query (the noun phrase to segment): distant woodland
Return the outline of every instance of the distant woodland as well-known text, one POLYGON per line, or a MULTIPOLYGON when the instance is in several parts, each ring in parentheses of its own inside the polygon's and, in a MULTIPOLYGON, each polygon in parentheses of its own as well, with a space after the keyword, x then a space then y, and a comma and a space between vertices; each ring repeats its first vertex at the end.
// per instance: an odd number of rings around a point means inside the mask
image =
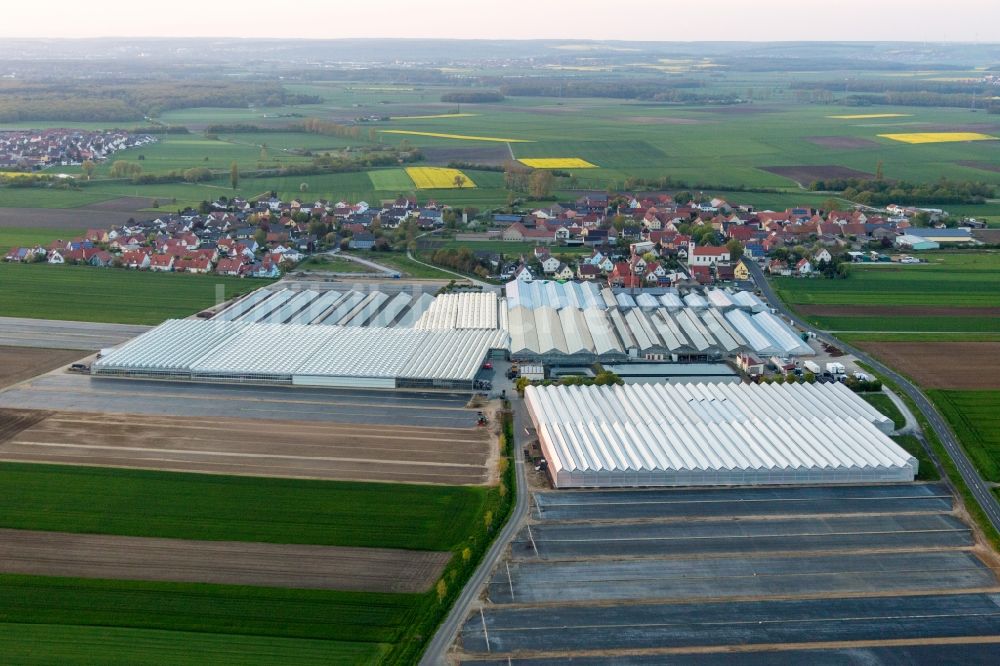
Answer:
POLYGON ((221 82, 188 80, 173 82, 131 82, 71 81, 34 83, 7 81, 0 83, 0 122, 35 121, 113 122, 141 120, 146 117, 154 117, 167 110, 206 106, 226 108, 236 108, 251 105, 266 107, 294 104, 319 103, 319 99, 313 96, 288 94, 280 83, 256 82, 221 82))

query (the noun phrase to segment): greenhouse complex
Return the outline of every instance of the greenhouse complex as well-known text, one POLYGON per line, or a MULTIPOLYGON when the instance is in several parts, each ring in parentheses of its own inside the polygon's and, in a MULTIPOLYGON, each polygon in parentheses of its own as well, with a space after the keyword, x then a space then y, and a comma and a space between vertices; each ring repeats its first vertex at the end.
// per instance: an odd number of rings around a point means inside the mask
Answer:
POLYGON ((840 383, 771 385, 737 384, 645 384, 626 386, 571 386, 527 387, 525 399, 555 487, 608 487, 890 482, 914 480, 918 461, 889 438, 893 423, 840 383))
POLYGON ((463 330, 433 330, 256 323, 233 321, 170 320, 94 362, 91 373, 98 376, 138 377, 223 382, 248 382, 322 387, 423 388, 472 389, 475 377, 485 359, 495 350, 503 352, 507 343, 507 333, 497 329, 463 330))
POLYGON ((97 360, 91 371, 100 376, 169 378, 179 380, 332 386, 475 388, 486 358, 509 357, 512 361, 557 366, 628 363, 638 361, 677 363, 721 362, 742 352, 790 357, 814 353, 783 320, 771 313, 755 295, 744 291, 652 289, 636 294, 588 283, 540 281, 508 283, 504 295, 485 289, 432 294, 419 285, 400 289, 323 288, 312 283, 286 283, 259 289, 202 318, 169 321, 97 360))

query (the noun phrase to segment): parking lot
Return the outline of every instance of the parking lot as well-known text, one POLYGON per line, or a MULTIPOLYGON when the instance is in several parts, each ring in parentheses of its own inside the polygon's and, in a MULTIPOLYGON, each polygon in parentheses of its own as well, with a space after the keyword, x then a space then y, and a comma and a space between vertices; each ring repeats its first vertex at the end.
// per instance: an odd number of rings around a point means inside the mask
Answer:
POLYGON ((1000 640, 1000 592, 994 563, 977 544, 970 527, 953 511, 953 500, 944 485, 914 483, 893 485, 655 490, 543 491, 534 493, 531 519, 512 544, 507 559, 496 568, 483 593, 484 608, 469 616, 460 634, 458 659, 472 661, 512 658, 510 664, 605 663, 803 663, 792 654, 814 644, 823 650, 808 653, 814 663, 894 663, 907 643, 923 647, 960 642, 958 654, 979 655, 983 644, 1000 640), (851 646, 870 648, 869 661, 845 660, 841 650, 851 646))

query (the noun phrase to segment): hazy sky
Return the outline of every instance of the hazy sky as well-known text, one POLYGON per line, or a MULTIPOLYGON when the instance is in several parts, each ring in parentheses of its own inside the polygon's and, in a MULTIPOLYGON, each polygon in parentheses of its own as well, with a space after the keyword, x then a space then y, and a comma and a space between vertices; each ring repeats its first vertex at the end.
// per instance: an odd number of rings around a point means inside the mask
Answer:
POLYGON ((127 0, 10 0, 0 10, 0 37, 200 36, 337 38, 342 37, 419 37, 604 39, 674 41, 733 40, 839 40, 962 41, 1000 42, 1000 1, 996 0, 762 0, 246 0, 170 0, 162 3, 127 0))

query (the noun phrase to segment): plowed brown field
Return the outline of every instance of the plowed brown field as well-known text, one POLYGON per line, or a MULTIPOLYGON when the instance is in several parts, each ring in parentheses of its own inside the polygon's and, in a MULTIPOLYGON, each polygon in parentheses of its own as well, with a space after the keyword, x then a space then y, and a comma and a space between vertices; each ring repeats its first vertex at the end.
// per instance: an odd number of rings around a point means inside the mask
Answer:
POLYGON ((453 485, 482 484, 490 481, 490 437, 485 429, 434 428, 398 426, 366 426, 320 422, 276 421, 224 418, 171 418, 135 415, 55 412, 12 434, 0 447, 0 459, 8 461, 71 464, 258 476, 446 484, 453 485))
POLYGON ((939 389, 1000 389, 1000 342, 878 342, 864 341, 855 344, 915 381, 924 388, 939 389))

